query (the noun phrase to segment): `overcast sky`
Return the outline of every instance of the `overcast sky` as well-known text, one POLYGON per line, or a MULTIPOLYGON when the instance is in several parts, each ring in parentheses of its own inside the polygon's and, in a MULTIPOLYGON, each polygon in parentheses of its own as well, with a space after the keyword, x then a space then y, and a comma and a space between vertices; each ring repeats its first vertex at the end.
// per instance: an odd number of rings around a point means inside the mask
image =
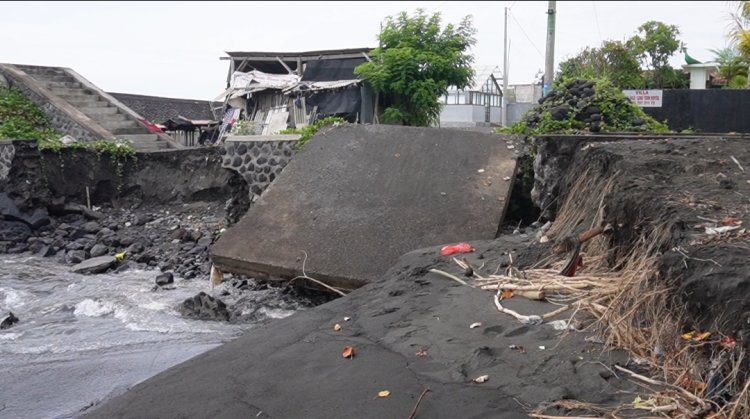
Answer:
MULTIPOLYGON (((538 71, 544 68, 547 1, 439 2, 347 2, 3 2, 0 8, 0 62, 70 67, 106 91, 183 98, 212 99, 223 90, 229 62, 218 60, 227 51, 301 51, 376 46, 380 22, 387 16, 419 8, 442 13, 444 23, 458 23, 463 16, 472 14, 477 32, 477 43, 473 50, 477 65, 502 65, 504 7, 511 7, 508 28, 510 42, 510 84, 531 83, 538 71)), ((558 1, 555 52, 556 64, 587 46, 596 46, 606 39, 623 40, 634 34, 638 26, 648 20, 657 20, 678 26, 691 56, 705 62, 713 57, 708 50, 724 47, 731 3, 724 1, 641 1, 611 2, 558 1)), ((674 66, 684 63, 680 54, 671 60, 674 66)))

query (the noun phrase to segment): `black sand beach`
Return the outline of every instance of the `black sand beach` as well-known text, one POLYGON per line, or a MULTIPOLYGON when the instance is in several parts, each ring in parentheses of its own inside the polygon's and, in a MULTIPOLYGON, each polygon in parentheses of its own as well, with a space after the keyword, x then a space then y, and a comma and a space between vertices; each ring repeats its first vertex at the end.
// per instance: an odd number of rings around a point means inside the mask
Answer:
MULTIPOLYGON (((405 254, 383 279, 327 304, 262 327, 237 340, 192 359, 134 387, 130 391, 87 413, 86 418, 250 417, 301 418, 359 417, 363 418, 408 417, 424 390, 428 388, 414 417, 509 418, 524 417, 529 409, 541 403, 565 399, 576 399, 598 404, 617 404, 632 401, 638 388, 626 380, 616 378, 611 371, 613 362, 623 365, 629 360, 623 352, 608 353, 586 333, 557 330, 549 323, 529 327, 496 310, 491 292, 464 286, 428 271, 431 267, 453 272, 460 271, 450 258, 439 256, 439 246, 405 254), (345 346, 354 346, 356 354, 352 359, 341 356, 345 346), (480 384, 472 380, 486 374, 489 380, 480 384), (389 397, 377 397, 382 390, 390 391, 389 397), (481 322, 481 327, 469 328, 473 322, 481 322), (341 331, 334 331, 335 324, 343 326, 341 331)), ((514 236, 476 243, 477 250, 466 257, 472 264, 493 269, 508 259, 504 251, 523 251, 529 238, 514 236)), ((505 305, 523 313, 542 313, 556 308, 552 304, 514 298, 505 305)))

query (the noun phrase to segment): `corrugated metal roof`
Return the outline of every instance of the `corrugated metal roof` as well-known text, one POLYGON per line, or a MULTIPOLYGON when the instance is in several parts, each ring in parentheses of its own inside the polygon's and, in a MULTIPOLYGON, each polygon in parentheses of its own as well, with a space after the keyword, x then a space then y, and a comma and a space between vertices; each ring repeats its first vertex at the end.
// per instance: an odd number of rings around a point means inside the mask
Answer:
POLYGON ((310 82, 303 81, 291 88, 285 89, 284 92, 291 92, 314 91, 330 90, 347 87, 361 83, 361 80, 355 79, 349 80, 326 81, 310 82))
POLYGON ((501 79, 502 75, 502 72, 499 66, 495 65, 488 66, 478 66, 474 68, 475 76, 471 85, 467 90, 476 91, 480 91, 490 76, 494 74, 496 79, 501 79))
POLYGON ((231 57, 240 57, 244 58, 249 57, 265 57, 270 56, 284 58, 309 57, 314 57, 319 56, 349 54, 368 53, 375 48, 364 47, 362 48, 336 49, 332 50, 305 51, 303 52, 245 52, 240 51, 226 52, 227 55, 231 57))

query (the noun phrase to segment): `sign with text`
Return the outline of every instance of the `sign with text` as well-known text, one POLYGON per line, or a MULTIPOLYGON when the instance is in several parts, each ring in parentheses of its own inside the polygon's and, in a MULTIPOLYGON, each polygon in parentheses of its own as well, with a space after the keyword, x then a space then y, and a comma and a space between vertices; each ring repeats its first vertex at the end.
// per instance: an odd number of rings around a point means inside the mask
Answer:
POLYGON ((623 90, 624 95, 636 104, 641 107, 662 107, 662 90, 623 90))

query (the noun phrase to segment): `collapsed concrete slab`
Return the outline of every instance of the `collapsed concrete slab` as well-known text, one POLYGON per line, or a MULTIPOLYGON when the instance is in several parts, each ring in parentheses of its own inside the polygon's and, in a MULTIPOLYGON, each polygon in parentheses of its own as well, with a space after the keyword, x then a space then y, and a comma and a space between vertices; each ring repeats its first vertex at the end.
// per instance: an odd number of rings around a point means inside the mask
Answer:
POLYGON ((459 241, 494 238, 505 211, 516 166, 515 155, 497 135, 446 129, 401 127, 377 125, 341 127, 319 134, 308 142, 241 220, 221 237, 212 250, 212 261, 223 270, 256 276, 288 278, 302 274, 303 262, 306 275, 338 287, 352 289, 378 278, 403 254, 417 248, 459 241))

